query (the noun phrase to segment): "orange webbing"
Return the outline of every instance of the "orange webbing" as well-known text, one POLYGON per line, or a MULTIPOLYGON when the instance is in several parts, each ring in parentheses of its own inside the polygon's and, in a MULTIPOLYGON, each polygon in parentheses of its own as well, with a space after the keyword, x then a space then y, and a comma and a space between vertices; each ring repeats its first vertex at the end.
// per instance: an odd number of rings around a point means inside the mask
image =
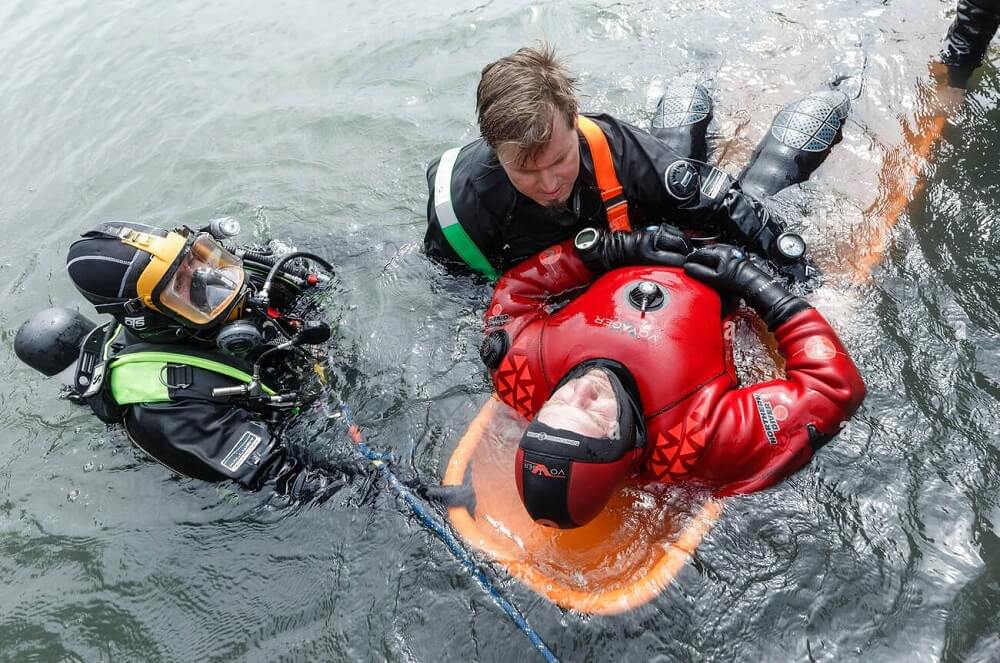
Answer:
POLYGON ((581 133, 587 141, 594 165, 596 182, 606 206, 609 229, 613 231, 631 232, 631 227, 628 215, 627 202, 623 197, 623 189, 618 179, 612 158, 610 147, 603 131, 595 122, 581 115, 578 119, 578 126, 581 133), (621 198, 616 203, 608 203, 616 198, 621 198))

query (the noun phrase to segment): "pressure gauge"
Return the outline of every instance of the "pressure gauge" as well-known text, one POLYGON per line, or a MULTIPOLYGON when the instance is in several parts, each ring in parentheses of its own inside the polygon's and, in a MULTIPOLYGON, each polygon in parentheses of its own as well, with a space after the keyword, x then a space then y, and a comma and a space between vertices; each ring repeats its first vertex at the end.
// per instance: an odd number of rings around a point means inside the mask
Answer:
POLYGON ((805 242, 800 235, 792 232, 785 232, 778 236, 775 245, 777 252, 784 261, 791 262, 797 261, 803 257, 806 250, 806 246, 805 242))

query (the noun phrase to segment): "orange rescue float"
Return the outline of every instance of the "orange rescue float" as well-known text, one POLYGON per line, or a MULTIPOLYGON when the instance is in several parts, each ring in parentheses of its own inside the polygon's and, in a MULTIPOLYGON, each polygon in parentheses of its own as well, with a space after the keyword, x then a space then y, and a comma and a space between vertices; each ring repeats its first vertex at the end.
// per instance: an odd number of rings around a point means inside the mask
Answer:
POLYGON ((490 556, 528 587, 563 608, 591 614, 619 614, 646 603, 668 586, 721 514, 723 502, 698 494, 679 495, 672 489, 654 493, 634 484, 621 486, 604 511, 586 526, 572 530, 559 530, 536 525, 525 512, 516 490, 513 465, 518 442, 528 422, 494 396, 487 402, 470 425, 451 457, 442 485, 471 484, 477 500, 474 513, 464 507, 451 507, 448 514, 455 531, 469 544, 490 556))

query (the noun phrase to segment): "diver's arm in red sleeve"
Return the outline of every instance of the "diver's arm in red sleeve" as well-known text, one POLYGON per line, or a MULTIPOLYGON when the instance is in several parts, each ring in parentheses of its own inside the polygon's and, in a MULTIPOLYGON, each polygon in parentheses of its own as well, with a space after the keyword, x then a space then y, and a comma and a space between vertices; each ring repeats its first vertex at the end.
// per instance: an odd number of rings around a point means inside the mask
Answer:
POLYGON ((505 332, 510 343, 526 325, 539 316, 547 315, 546 306, 554 298, 589 284, 595 277, 578 257, 570 239, 543 251, 511 268, 498 280, 492 300, 485 316, 485 332, 488 336, 498 332, 505 332))
POLYGON ((723 495, 751 492, 767 488, 805 465, 816 450, 839 432, 860 405, 865 395, 865 385, 853 361, 829 324, 814 308, 808 308, 797 313, 774 330, 779 350, 786 360, 786 379, 767 382, 731 391, 720 399, 709 418, 708 429, 709 448, 703 457, 706 473, 725 485, 716 494, 723 495))

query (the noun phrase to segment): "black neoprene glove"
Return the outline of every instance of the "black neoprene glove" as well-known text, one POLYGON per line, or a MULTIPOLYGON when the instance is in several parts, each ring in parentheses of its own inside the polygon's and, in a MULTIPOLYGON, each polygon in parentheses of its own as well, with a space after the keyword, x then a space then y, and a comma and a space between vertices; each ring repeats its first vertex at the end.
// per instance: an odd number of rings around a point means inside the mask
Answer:
POLYGON ((758 201, 734 187, 721 202, 721 209, 724 215, 728 217, 736 238, 742 244, 772 260, 780 260, 776 245, 777 239, 784 231, 784 226, 758 201))
POLYGON ((790 293, 781 281, 753 263, 743 251, 726 244, 718 244, 699 249, 688 256, 683 269, 687 274, 711 286, 720 292, 739 296, 760 315, 771 330, 775 329, 795 314, 810 307, 806 301, 790 293))
POLYGON ((955 17, 948 31, 941 54, 941 61, 949 67, 949 84, 953 87, 965 88, 973 71, 982 64, 988 47, 1000 24, 1000 0, 959 0, 955 17))
POLYGON ((814 283, 819 274, 814 262, 803 253, 797 258, 790 258, 780 250, 781 242, 784 236, 795 236, 801 244, 801 250, 805 252, 805 244, 797 234, 786 232, 784 225, 770 214, 766 207, 757 200, 734 187, 723 200, 721 208, 730 221, 730 226, 733 230, 734 239, 757 254, 766 258, 772 262, 777 273, 789 284, 800 283, 814 283))
POLYGON ((692 246, 687 238, 678 228, 665 224, 628 232, 607 232, 592 228, 584 229, 577 234, 574 244, 579 255, 584 263, 593 273, 598 274, 623 266, 652 265, 679 267, 683 265, 686 254, 692 250, 692 246))

